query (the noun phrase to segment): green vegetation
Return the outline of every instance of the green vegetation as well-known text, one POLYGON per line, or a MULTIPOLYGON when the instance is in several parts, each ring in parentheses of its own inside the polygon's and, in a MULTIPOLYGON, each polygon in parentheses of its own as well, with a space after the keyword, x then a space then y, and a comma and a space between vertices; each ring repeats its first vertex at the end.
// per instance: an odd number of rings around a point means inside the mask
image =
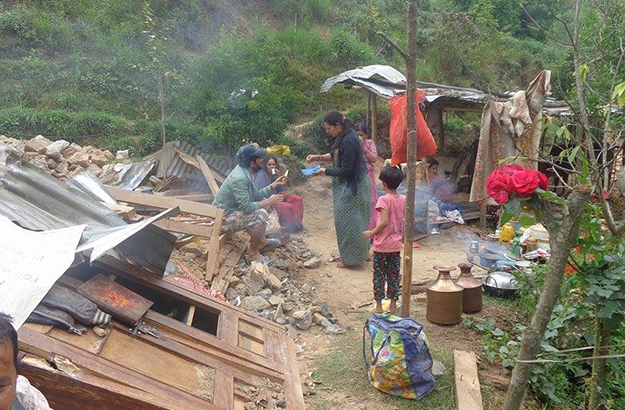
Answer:
MULTIPOLYGON (((263 144, 282 143, 298 145, 295 151, 300 155, 310 148, 283 136, 288 126, 332 108, 363 107, 362 94, 337 88, 324 95, 317 92, 325 78, 357 66, 377 63, 390 64, 403 71, 403 59, 375 33, 383 30, 401 44, 405 43, 405 1, 393 0, 272 0, 263 5, 234 0, 226 11, 210 0, 183 0, 82 2, 71 0, 25 2, 5 1, 0 3, 0 115, 0 132, 24 138, 41 133, 54 138, 79 139, 93 144, 128 145, 130 138, 140 154, 158 147, 160 111, 158 96, 161 78, 167 117, 167 139, 182 138, 201 146, 233 148, 249 139, 263 144)), ((524 85, 539 69, 557 62, 562 54, 527 26, 518 7, 507 7, 503 0, 435 0, 421 2, 418 74, 420 79, 501 90, 524 85)), ((526 7, 539 10, 541 2, 526 0, 526 7)))

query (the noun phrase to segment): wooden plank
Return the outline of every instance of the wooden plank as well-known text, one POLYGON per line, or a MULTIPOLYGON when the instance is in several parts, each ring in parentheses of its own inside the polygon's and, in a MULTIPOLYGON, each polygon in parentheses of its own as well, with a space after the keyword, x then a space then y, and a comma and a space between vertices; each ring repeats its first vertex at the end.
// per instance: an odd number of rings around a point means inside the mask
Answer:
POLYGON ((196 154, 196 159, 200 167, 200 169, 204 176, 211 191, 214 196, 217 196, 219 189, 218 185, 212 172, 202 157, 196 154))
POLYGON ((191 305, 188 312, 186 320, 186 324, 190 327, 192 323, 194 318, 195 312, 196 309, 194 305, 191 305))
POLYGON ((192 201, 199 202, 212 202, 214 198, 215 197, 211 194, 191 194, 187 195, 181 195, 167 196, 168 198, 172 198, 180 200, 192 201))
MULTIPOLYGON (((211 286, 211 290, 220 290, 224 293, 226 289, 228 284, 224 282, 226 278, 227 278, 239 261, 247 247, 250 240, 249 236, 246 236, 243 243, 239 246, 234 248, 229 254, 219 268, 218 274, 212 279, 211 286)), ((210 249, 209 251, 209 257, 210 255, 210 249)))
POLYGON ((203 225, 199 225, 175 221, 170 219, 163 219, 152 224, 160 228, 168 231, 180 233, 202 237, 206 238, 210 238, 213 236, 214 226, 203 225))
POLYGON ((134 207, 118 204, 112 204, 103 202, 99 202, 108 208, 113 211, 118 215, 125 219, 131 219, 137 216, 134 207))
POLYGON ((106 343, 99 356, 149 377, 160 381, 191 394, 195 394, 199 387, 199 382, 195 363, 185 358, 180 357, 132 336, 124 333, 114 328, 111 332, 106 343))
MULTIPOLYGON (((47 359, 52 354, 67 358, 80 369, 85 369, 70 378, 95 386, 104 385, 110 392, 116 392, 137 400, 154 402, 154 408, 162 408, 170 410, 185 410, 191 408, 200 408, 208 410, 222 410, 206 401, 177 389, 159 380, 154 379, 129 370, 120 365, 45 335, 42 335, 27 328, 22 327, 18 332, 20 350, 47 359)), ((103 407, 99 406, 91 407, 100 409, 131 408, 136 407, 119 407, 107 405, 103 407)), ((72 400, 76 403, 76 398, 81 396, 71 396, 72 400)), ((62 390, 66 387, 61 384, 58 388, 62 390)), ((84 409, 82 402, 79 409, 84 409)), ((65 409, 74 407, 58 407, 65 409)), ((139 407, 142 409, 151 407, 139 407)))
POLYGON ((126 190, 111 186, 106 186, 107 190, 116 200, 135 204, 154 207, 160 209, 166 209, 178 206, 181 212, 194 214, 211 217, 217 219, 223 218, 224 213, 222 209, 210 205, 192 201, 188 201, 161 196, 146 194, 138 192, 126 190))
POLYGON ((76 291, 94 302, 99 308, 125 323, 132 326, 138 323, 139 321, 148 310, 152 306, 153 302, 118 284, 102 274, 98 274, 78 288, 76 291))
MULTIPOLYGON (((215 273, 219 268, 218 263, 221 230, 223 222, 223 217, 217 217, 214 224, 212 233, 209 244, 207 259, 205 278, 207 281, 211 281, 215 273)), ((222 213, 223 216, 223 210, 222 213)))
POLYGON ((474 352, 469 352, 454 350, 455 379, 456 389, 456 402, 458 410, 482 410, 483 408, 480 386, 478 375, 476 356, 474 352))
POLYGON ((215 405, 222 409, 231 409, 235 408, 234 401, 234 377, 226 372, 220 369, 218 369, 216 373, 215 387, 214 400, 215 405))

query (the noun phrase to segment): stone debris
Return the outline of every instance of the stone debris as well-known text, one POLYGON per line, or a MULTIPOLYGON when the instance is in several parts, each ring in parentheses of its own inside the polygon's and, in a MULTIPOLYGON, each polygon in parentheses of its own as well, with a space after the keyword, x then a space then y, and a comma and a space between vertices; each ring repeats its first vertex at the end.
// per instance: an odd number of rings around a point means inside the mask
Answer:
POLYGON ((240 307, 246 310, 253 311, 257 311, 259 312, 272 306, 270 304, 267 300, 260 296, 247 296, 242 299, 240 307))
POLYGON ((308 260, 304 263, 304 267, 308 269, 315 269, 321 266, 321 261, 318 257, 314 257, 308 260))
POLYGON ((295 327, 301 330, 307 330, 311 328, 312 322, 312 314, 310 310, 306 309, 307 310, 302 310, 294 312, 292 316, 294 323, 295 327))
POLYGON ((99 178, 106 174, 104 167, 111 168, 109 163, 115 159, 114 155, 106 150, 101 150, 91 146, 81 147, 80 145, 63 140, 51 141, 43 136, 39 135, 34 138, 24 141, 0 135, 0 145, 4 144, 14 148, 22 161, 30 163, 45 172, 59 179, 64 181, 85 170, 89 170, 94 175, 99 178))

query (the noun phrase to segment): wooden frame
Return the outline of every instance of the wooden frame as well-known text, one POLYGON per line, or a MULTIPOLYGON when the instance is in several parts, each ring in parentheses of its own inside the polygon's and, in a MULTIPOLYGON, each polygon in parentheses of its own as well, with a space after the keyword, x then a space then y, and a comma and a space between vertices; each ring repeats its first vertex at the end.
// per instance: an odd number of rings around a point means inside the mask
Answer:
MULTIPOLYGON (((248 313, 229 304, 202 295, 153 275, 139 267, 131 268, 106 255, 98 264, 98 268, 135 283, 143 285, 190 304, 190 312, 208 311, 217 315, 219 319, 216 336, 189 325, 193 319, 186 322, 177 320, 151 310, 147 312, 142 321, 145 326, 155 329, 158 337, 145 333, 134 333, 121 323, 114 321, 109 333, 101 340, 91 331, 87 334, 80 336, 46 326, 26 324, 19 332, 20 350, 27 353, 22 370, 33 384, 46 394, 54 407, 72 410, 85 408, 112 409, 120 408, 178 410, 193 408, 213 410, 231 410, 242 404, 236 400, 235 383, 254 384, 256 380, 266 380, 282 388, 288 409, 304 409, 303 396, 294 346, 283 327, 248 313), (199 395, 196 386, 202 386, 197 368, 212 370, 212 399, 199 395), (57 370, 47 363, 59 363, 57 370)), ((65 275, 58 283, 74 289, 81 285, 81 281, 65 275)))
POLYGON ((165 230, 186 234, 204 237, 209 239, 209 245, 205 276, 207 280, 211 280, 219 266, 217 266, 220 240, 220 233, 223 222, 224 212, 222 209, 210 205, 169 197, 146 194, 122 189, 110 186, 105 187, 116 200, 133 204, 152 207, 158 209, 166 209, 178 206, 181 212, 186 213, 213 218, 214 222, 213 226, 201 225, 193 225, 167 219, 156 222, 155 225, 165 230))

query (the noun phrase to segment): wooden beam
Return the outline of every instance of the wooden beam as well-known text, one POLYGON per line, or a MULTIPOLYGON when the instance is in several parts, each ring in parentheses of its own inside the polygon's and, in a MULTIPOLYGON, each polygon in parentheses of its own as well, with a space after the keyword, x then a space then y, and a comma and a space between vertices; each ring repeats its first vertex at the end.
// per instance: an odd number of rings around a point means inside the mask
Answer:
POLYGON ((127 206, 119 204, 112 204, 103 202, 99 202, 108 208, 113 211, 118 215, 125 219, 131 219, 135 217, 136 217, 136 215, 134 207, 127 206))
POLYGON ((227 286, 226 279, 232 271, 240 259, 247 248, 250 238, 246 234, 245 241, 237 247, 234 247, 219 268, 217 276, 212 281, 211 286, 211 290, 219 290, 225 293, 227 286))
POLYGON ((201 156, 196 155, 196 159, 210 189, 214 197, 216 197, 219 191, 219 188, 212 172, 207 164, 201 156))
POLYGON ((456 404, 458 410, 483 410, 482 400, 475 353, 462 351, 454 350, 455 381, 456 389, 456 404))
POLYGON ((192 194, 190 195, 183 195, 167 196, 168 198, 172 198, 182 200, 200 202, 212 202, 214 198, 213 195, 209 194, 192 194))
POLYGON ((378 114, 377 101, 377 97, 375 93, 371 93, 371 130, 370 132, 372 141, 377 144, 378 135, 378 114))
POLYGON ((171 232, 175 232, 184 234, 197 236, 207 238, 211 238, 214 231, 213 226, 201 225, 189 224, 182 222, 175 221, 170 219, 163 219, 152 224, 160 228, 171 232))
POLYGON ((220 240, 221 230, 223 222, 223 217, 218 217, 220 218, 215 218, 215 222, 213 227, 213 231, 210 239, 208 251, 206 268, 205 279, 208 280, 212 280, 214 273, 219 269, 218 262, 219 251, 220 245, 220 240))
POLYGON ((167 209, 178 206, 181 212, 195 214, 202 216, 206 216, 214 218, 223 218, 224 211, 214 206, 196 202, 183 200, 131 191, 111 186, 106 186, 107 190, 116 200, 134 204, 154 207, 160 209, 167 209))

